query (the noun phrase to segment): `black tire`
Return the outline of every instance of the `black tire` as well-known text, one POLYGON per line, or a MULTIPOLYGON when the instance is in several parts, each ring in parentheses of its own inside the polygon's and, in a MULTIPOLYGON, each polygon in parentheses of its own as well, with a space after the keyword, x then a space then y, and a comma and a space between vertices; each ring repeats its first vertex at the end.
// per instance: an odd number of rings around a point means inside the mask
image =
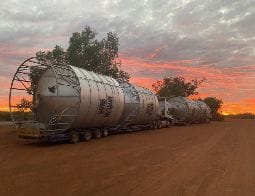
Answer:
POLYGON ((80 139, 80 134, 78 132, 74 131, 73 131, 69 133, 69 142, 72 144, 78 143, 80 139))
POLYGON ((211 123, 211 119, 206 119, 206 123, 211 123))
POLYGON ((191 125, 194 124, 194 121, 189 121, 185 124, 187 125, 191 125))
POLYGON ((98 139, 102 137, 102 131, 103 130, 97 129, 93 131, 93 138, 98 139))
POLYGON ((167 128, 170 128, 172 124, 170 120, 167 120, 166 125, 167 128))
POLYGON ((157 124, 157 128, 160 129, 162 128, 162 124, 161 121, 158 121, 157 124))
POLYGON ((109 133, 108 129, 103 129, 102 132, 102 136, 104 137, 108 136, 109 133))
POLYGON ((88 141, 92 139, 92 132, 89 130, 85 130, 87 131, 83 131, 80 135, 80 140, 83 141, 88 141))
POLYGON ((151 129, 155 130, 156 128, 157 130, 157 122, 155 120, 152 124, 151 122, 151 129))

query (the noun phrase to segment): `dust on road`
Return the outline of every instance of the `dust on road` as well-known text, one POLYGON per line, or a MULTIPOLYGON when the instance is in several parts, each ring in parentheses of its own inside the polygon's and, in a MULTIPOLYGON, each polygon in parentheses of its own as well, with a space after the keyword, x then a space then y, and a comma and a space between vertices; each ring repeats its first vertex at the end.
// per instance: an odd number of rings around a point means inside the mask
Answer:
POLYGON ((0 195, 172 195, 189 195, 214 196, 255 195, 255 120, 232 120, 224 122, 215 122, 208 124, 195 125, 183 127, 174 127, 157 130, 142 131, 126 134, 113 135, 102 139, 76 144, 52 144, 54 145, 30 143, 17 138, 15 128, 9 125, 0 125, 0 195))

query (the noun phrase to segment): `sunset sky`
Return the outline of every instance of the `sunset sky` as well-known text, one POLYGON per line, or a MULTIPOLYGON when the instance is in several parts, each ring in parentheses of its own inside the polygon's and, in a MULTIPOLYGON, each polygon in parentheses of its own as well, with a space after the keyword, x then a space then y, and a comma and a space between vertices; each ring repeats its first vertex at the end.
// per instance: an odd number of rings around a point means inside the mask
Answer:
POLYGON ((37 50, 50 50, 57 44, 66 48, 72 32, 81 31, 87 24, 97 31, 99 40, 105 36, 107 32, 111 31, 117 34, 120 39, 119 57, 122 62, 122 69, 131 74, 131 82, 151 89, 152 83, 166 76, 182 76, 188 79, 201 79, 206 78, 206 82, 198 89, 200 97, 213 96, 223 99, 224 104, 222 109, 223 113, 232 113, 255 112, 255 0, 142 0, 115 0, 111 1, 103 0, 86 1, 82 0, 45 0, 41 1, 27 0, 8 0, 0 2, 0 85, 0 109, 8 108, 8 94, 12 77, 19 64, 27 58, 35 55, 37 50))

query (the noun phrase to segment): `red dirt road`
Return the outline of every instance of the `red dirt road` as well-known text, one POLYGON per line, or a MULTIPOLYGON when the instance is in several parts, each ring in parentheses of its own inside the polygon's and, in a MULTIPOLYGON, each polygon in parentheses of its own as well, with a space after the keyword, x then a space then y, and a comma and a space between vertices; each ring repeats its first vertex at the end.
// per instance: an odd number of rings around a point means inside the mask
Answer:
POLYGON ((113 135, 105 138, 88 142, 75 144, 57 144, 53 145, 41 144, 30 144, 16 137, 14 127, 7 125, 0 126, 0 195, 102 195, 173 195, 220 196, 232 196, 236 195, 255 196, 255 120, 232 120, 232 121, 220 122, 182 127, 172 127, 167 129, 143 131, 126 134, 113 135))

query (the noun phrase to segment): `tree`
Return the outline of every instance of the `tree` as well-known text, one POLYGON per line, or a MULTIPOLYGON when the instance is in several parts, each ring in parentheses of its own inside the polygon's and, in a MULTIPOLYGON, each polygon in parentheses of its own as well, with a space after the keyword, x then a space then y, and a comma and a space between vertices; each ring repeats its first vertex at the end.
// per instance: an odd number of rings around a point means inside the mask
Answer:
MULTIPOLYGON (((36 54, 37 60, 42 63, 46 60, 62 62, 66 63, 67 61, 66 57, 66 53, 63 48, 57 45, 56 45, 52 51, 45 52, 43 51, 38 51, 36 54)), ((27 92, 31 95, 32 94, 36 91, 37 85, 39 81, 41 75, 45 72, 45 68, 41 67, 38 67, 34 66, 36 67, 31 67, 30 70, 29 76, 31 80, 31 85, 27 92)))
POLYGON ((40 60, 44 58, 48 60, 53 60, 62 61, 66 62, 67 61, 66 57, 66 53, 62 47, 57 45, 56 45, 52 51, 44 52, 46 51, 38 51, 36 54, 37 59, 40 60))
POLYGON ((31 66, 29 75, 31 82, 31 86, 27 89, 27 93, 30 95, 36 94, 33 92, 36 92, 37 87, 40 77, 45 71, 45 69, 44 68, 36 67, 32 67, 31 66))
POLYGON ((208 105, 211 110, 212 121, 213 120, 223 120, 223 116, 220 113, 220 109, 223 103, 224 102, 220 99, 215 98, 217 97, 208 97, 202 100, 203 101, 208 105))
POLYGON ((190 81, 191 82, 186 82, 186 80, 182 77, 165 77, 163 80, 159 81, 158 81, 152 85, 153 90, 160 96, 165 97, 180 96, 187 97, 191 95, 195 95, 199 93, 195 90, 205 81, 205 79, 199 80, 195 79, 190 81))
POLYGON ((16 105, 18 110, 20 111, 18 112, 22 112, 22 113, 30 111, 31 109, 32 104, 31 101, 28 100, 24 98, 22 98, 19 104, 16 105))
POLYGON ((98 71, 98 66, 100 66, 99 55, 100 42, 98 42, 95 38, 97 34, 95 31, 91 30, 91 28, 90 27, 86 27, 81 33, 77 32, 73 33, 74 34, 70 37, 69 44, 67 51, 67 58, 69 62, 73 65, 77 67, 85 67, 90 71, 94 70, 95 72, 98 71))
MULTIPOLYGON (((14 112, 16 113, 16 115, 15 119, 19 121, 28 120, 32 120, 34 116, 35 115, 31 115, 32 113, 31 114, 32 108, 32 102, 26 99, 27 98, 23 98, 19 101, 21 102, 17 104, 16 105, 18 111, 14 112)), ((22 124, 17 125, 20 127, 21 125, 22 124)))
POLYGON ((104 38, 100 41, 96 39, 97 32, 93 30, 88 26, 81 32, 76 32, 71 35, 69 42, 69 46, 65 52, 64 49, 57 45, 55 47, 52 51, 47 52, 39 51, 36 55, 38 59, 45 58, 49 60, 55 60, 64 62, 72 65, 78 67, 101 74, 105 75, 110 76, 121 82, 125 82, 129 80, 130 75, 126 72, 120 69, 121 65, 121 61, 117 61, 118 55, 119 40, 117 36, 111 32, 108 33, 106 38, 104 38))

